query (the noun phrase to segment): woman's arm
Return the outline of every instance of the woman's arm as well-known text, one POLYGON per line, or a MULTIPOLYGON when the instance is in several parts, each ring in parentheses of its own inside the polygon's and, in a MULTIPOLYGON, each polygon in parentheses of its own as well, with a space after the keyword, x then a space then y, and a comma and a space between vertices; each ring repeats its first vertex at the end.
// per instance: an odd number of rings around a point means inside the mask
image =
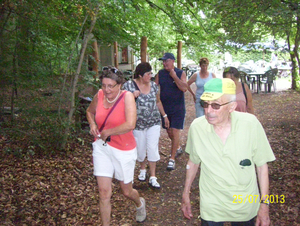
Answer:
POLYGON ((95 121, 95 117, 96 111, 98 100, 98 92, 94 97, 92 101, 86 111, 86 116, 90 126, 90 134, 94 136, 96 138, 99 133, 98 127, 95 121))
POLYGON ((247 107, 246 105, 247 109, 248 114, 249 113, 254 114, 254 110, 252 100, 253 100, 252 98, 252 94, 247 84, 244 83, 247 96, 247 107))
POLYGON ((154 80, 157 85, 159 86, 159 75, 158 72, 155 76, 155 80, 154 80))
POLYGON ((114 135, 118 135, 126 133, 134 129, 136 125, 137 114, 135 100, 133 94, 130 92, 126 92, 125 95, 125 115, 126 121, 122 124, 116 127, 104 130, 101 133, 101 138, 102 140, 106 140, 108 136, 114 135))
POLYGON ((187 88, 190 93, 192 94, 194 101, 195 102, 196 102, 196 98, 195 94, 192 90, 190 86, 192 85, 190 84, 193 84, 196 80, 197 76, 197 72, 195 73, 194 73, 188 81, 187 83, 188 87, 189 88, 187 88))

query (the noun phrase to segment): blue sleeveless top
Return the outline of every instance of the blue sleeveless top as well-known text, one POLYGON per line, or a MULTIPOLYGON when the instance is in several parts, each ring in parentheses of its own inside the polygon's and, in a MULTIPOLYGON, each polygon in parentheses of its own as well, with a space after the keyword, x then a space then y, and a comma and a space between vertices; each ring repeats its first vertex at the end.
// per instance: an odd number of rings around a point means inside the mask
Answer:
POLYGON ((212 74, 210 71, 208 77, 204 79, 201 78, 199 72, 197 72, 197 76, 196 81, 195 83, 197 88, 196 93, 196 100, 200 100, 200 96, 202 95, 204 91, 204 87, 205 83, 212 79, 213 77, 212 78, 212 74))
MULTIPOLYGON (((185 107, 184 92, 179 89, 176 84, 172 77, 169 75, 169 71, 162 69, 161 71, 160 69, 158 76, 159 76, 160 94, 160 98, 164 108, 166 114, 170 115, 174 114, 179 115, 185 115, 185 107)), ((177 68, 173 68, 176 73, 179 79, 180 79, 183 71, 177 68)))

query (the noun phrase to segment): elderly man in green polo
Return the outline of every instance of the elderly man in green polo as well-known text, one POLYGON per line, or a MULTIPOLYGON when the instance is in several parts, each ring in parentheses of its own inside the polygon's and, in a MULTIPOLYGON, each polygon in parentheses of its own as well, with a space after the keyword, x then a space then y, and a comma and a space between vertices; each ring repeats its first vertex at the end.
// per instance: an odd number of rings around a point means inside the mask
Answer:
POLYGON ((199 184, 200 194, 200 207, 201 225, 206 226, 221 226, 225 222, 231 222, 232 226, 243 225, 259 225, 264 226, 270 224, 269 213, 269 184, 268 167, 267 162, 274 161, 275 157, 267 139, 266 135, 262 126, 254 115, 235 111, 236 105, 235 98, 236 88, 234 82, 230 79, 223 79, 215 78, 206 83, 204 87, 204 93, 200 98, 200 102, 205 111, 205 116, 195 119, 191 125, 189 130, 186 151, 189 155, 189 159, 186 167, 186 177, 185 186, 182 197, 182 211, 185 217, 189 219, 193 218, 189 194, 192 183, 201 164, 201 168, 199 184))

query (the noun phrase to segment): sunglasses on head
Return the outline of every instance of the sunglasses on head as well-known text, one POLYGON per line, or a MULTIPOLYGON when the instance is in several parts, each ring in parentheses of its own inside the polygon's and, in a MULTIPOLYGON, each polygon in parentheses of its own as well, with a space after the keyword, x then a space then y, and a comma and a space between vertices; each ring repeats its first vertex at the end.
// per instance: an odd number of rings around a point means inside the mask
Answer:
POLYGON ((214 110, 216 110, 220 109, 221 106, 231 103, 233 101, 228 102, 223 104, 213 103, 210 104, 202 100, 200 100, 200 105, 204 108, 208 108, 209 104, 214 110))
POLYGON ((102 68, 103 72, 105 70, 109 70, 115 74, 117 74, 115 73, 119 70, 117 68, 111 67, 111 68, 106 66, 102 68))

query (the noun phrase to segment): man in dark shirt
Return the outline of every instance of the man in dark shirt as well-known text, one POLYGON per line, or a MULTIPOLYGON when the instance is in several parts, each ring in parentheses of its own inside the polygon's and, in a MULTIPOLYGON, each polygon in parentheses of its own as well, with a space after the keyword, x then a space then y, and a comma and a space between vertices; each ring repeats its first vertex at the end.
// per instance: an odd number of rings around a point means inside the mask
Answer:
MULTIPOLYGON (((180 137, 179 139, 180 130, 183 129, 185 114, 185 107, 184 94, 187 90, 186 73, 182 70, 179 69, 174 66, 175 58, 172 53, 165 53, 163 57, 158 59, 163 61, 164 69, 160 70, 156 76, 155 81, 160 87, 160 96, 164 109, 166 113, 162 118, 168 117, 170 122, 170 126, 167 130, 168 135, 171 140, 171 155, 168 163, 167 170, 175 170, 175 155, 183 152, 180 146, 180 137)), ((164 125, 164 123, 161 124, 164 125)))

